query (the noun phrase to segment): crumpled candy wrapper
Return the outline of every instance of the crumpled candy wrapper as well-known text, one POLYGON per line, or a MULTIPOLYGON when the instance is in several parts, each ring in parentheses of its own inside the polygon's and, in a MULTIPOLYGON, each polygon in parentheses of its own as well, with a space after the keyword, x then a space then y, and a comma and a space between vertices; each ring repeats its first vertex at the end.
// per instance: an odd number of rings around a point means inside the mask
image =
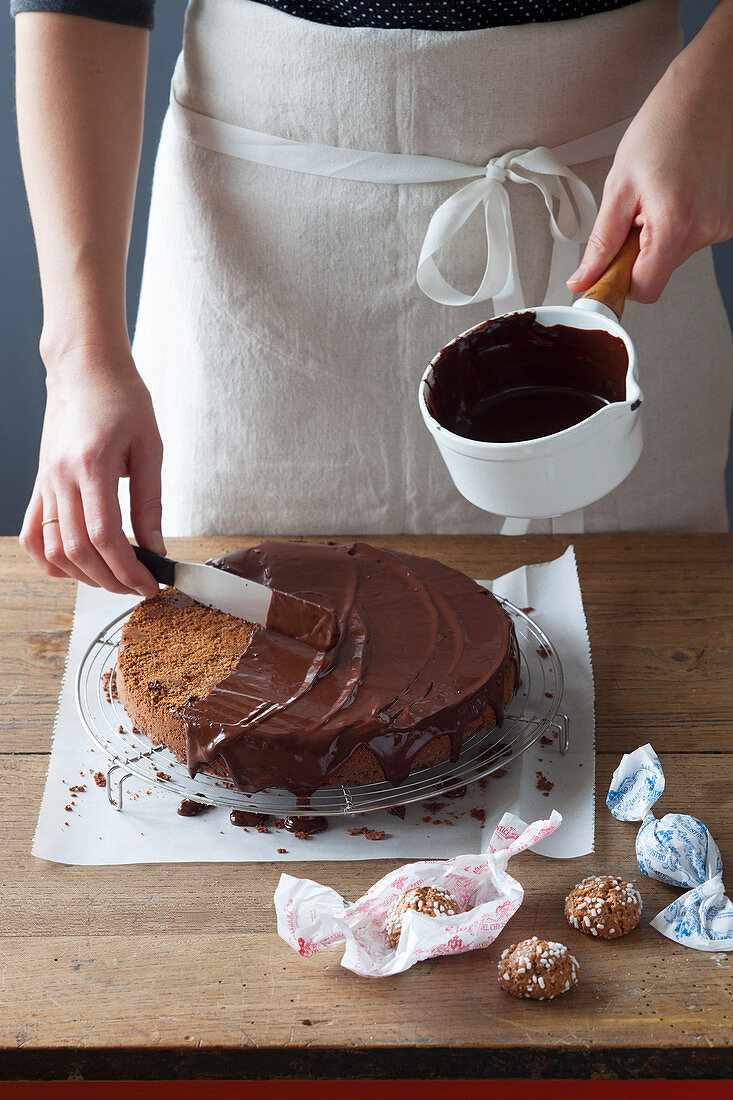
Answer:
POLYGON ((693 816, 673 813, 656 820, 652 808, 664 791, 665 781, 660 762, 651 745, 647 744, 624 756, 613 775, 606 802, 610 812, 620 821, 642 821, 636 840, 636 852, 639 868, 646 876, 689 890, 650 921, 653 927, 667 937, 685 946, 708 951, 727 951, 733 949, 733 904, 725 894, 722 878, 722 861, 718 847, 705 825, 693 816))
POLYGON ((485 855, 465 855, 446 860, 422 861, 404 865, 380 879, 357 901, 351 905, 334 890, 311 880, 282 875, 274 896, 279 935, 305 958, 342 942, 346 945, 341 965, 365 977, 381 977, 403 972, 420 960, 487 947, 493 942, 523 901, 524 890, 506 871, 507 862, 514 855, 531 848, 553 832, 562 823, 562 816, 554 810, 548 819, 527 824, 514 815, 506 813, 497 826, 485 855), (397 948, 392 948, 383 928, 391 904, 408 890, 421 885, 448 890, 462 908, 461 914, 433 917, 410 909, 403 916, 402 933, 397 948))

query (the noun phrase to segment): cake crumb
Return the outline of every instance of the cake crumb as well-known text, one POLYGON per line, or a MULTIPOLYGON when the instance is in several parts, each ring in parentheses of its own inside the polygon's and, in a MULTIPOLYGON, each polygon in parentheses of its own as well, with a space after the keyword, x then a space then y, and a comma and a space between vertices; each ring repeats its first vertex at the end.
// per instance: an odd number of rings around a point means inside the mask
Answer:
POLYGON ((552 789, 553 789, 555 784, 546 777, 541 771, 536 771, 537 781, 536 787, 547 797, 552 789))
POLYGON ((72 793, 80 793, 85 791, 86 789, 85 785, 76 785, 70 787, 69 790, 72 793))
POLYGON ((276 850, 278 854, 287 854, 287 849, 283 848, 276 849, 276 850))
POLYGON ((74 807, 71 805, 66 805, 64 809, 68 812, 73 812, 74 807))
POLYGON ((155 679, 148 682, 147 687, 149 694, 153 704, 158 704, 163 696, 164 692, 164 685, 159 679, 155 679))
POLYGON ((549 655, 548 649, 542 645, 536 649, 537 654, 543 659, 546 659, 549 655))
POLYGON ((106 779, 101 771, 97 771, 93 773, 93 777, 96 785, 99 787, 106 787, 106 779))
POLYGON ((348 830, 350 836, 356 836, 363 835, 366 839, 375 841, 380 840, 386 835, 386 830, 371 830, 364 826, 359 827, 355 827, 348 830))
POLYGON ((553 743, 553 740, 545 735, 542 735, 540 739, 540 745, 546 747, 551 747, 553 743))
POLYGON ((108 703, 112 702, 110 683, 112 673, 112 669, 108 669, 103 672, 101 676, 101 682, 105 698, 108 703))
POLYGON ((155 774, 157 779, 167 781, 171 779, 171 775, 169 773, 162 771, 158 771, 156 770, 155 774))
POLYGON ((473 807, 470 812, 471 816, 475 819, 481 823, 481 828, 483 828, 485 824, 486 818, 486 813, 484 809, 477 807, 473 807))

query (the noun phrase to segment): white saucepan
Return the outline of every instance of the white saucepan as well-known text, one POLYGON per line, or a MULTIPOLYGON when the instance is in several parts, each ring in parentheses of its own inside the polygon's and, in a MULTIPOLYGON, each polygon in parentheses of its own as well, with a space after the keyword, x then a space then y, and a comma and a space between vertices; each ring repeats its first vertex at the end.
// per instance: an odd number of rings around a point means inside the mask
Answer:
POLYGON ((461 339, 481 328, 480 324, 460 335, 436 355, 421 378, 419 400, 422 416, 436 443, 455 484, 464 497, 483 510, 506 517, 526 519, 552 518, 579 510, 609 493, 629 475, 639 458, 643 444, 641 411, 643 396, 637 379, 637 361, 633 342, 619 322, 629 285, 631 269, 639 251, 639 231, 633 228, 621 250, 599 281, 571 306, 543 306, 531 310, 543 326, 562 325, 578 329, 604 331, 622 340, 628 355, 625 400, 609 403, 582 421, 556 433, 520 442, 485 442, 462 437, 442 426, 431 413, 428 398, 436 362, 461 339))

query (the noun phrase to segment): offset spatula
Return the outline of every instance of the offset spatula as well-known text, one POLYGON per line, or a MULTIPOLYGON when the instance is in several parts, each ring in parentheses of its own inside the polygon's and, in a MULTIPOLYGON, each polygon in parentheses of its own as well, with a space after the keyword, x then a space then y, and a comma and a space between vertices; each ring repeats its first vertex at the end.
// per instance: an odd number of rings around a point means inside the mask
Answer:
POLYGON ((199 603, 279 632, 318 649, 329 650, 338 639, 338 627, 333 613, 325 607, 211 566, 177 561, 137 546, 133 546, 137 558, 160 583, 173 586, 199 603))

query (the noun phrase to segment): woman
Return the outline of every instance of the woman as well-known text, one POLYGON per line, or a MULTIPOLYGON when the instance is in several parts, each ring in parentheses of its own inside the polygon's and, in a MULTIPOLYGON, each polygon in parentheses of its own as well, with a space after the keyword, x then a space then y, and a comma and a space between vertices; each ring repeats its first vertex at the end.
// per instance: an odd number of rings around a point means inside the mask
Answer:
POLYGON ((45 310, 41 349, 48 376, 48 398, 37 479, 21 535, 22 546, 52 576, 68 575, 118 592, 155 590, 122 533, 118 480, 129 476, 131 524, 139 543, 161 551, 160 435, 166 527, 172 535, 266 530, 268 533, 497 531, 502 519, 475 510, 457 494, 418 416, 416 384, 427 360, 457 331, 524 302, 569 300, 563 283, 578 238, 591 235, 580 267, 567 283, 575 293, 589 287, 615 254, 633 223, 642 227, 625 321, 639 352, 646 401, 646 446, 637 468, 619 489, 585 511, 585 529, 726 530, 724 481, 733 386, 730 334, 715 283, 708 245, 733 235, 733 0, 720 0, 701 33, 680 53, 679 4, 668 0, 533 3, 464 0, 192 0, 157 160, 139 316, 132 355, 124 321, 124 269, 141 135, 150 0, 101 5, 96 0, 17 0, 17 102, 22 159, 38 249, 45 310), (436 228, 471 175, 481 179, 477 215, 502 186, 511 202, 511 225, 495 240, 485 279, 486 243, 479 219, 450 237, 434 258, 429 247, 416 267, 424 232, 436 228), (585 183, 601 203, 595 222, 579 215, 553 247, 541 186, 568 188, 573 209, 588 197, 585 183), (536 150, 547 172, 521 186, 506 177, 521 150, 536 150), (516 265, 494 271, 497 247, 516 241, 516 265))

